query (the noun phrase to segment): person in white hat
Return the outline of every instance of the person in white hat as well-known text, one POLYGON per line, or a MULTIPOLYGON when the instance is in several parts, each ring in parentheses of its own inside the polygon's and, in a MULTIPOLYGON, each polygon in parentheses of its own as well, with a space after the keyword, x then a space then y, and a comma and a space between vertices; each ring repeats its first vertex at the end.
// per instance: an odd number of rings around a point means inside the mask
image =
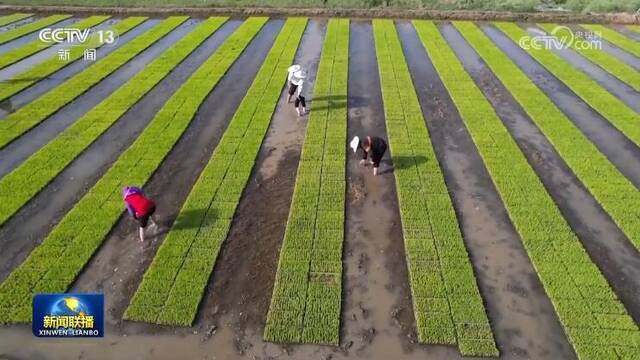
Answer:
POLYGON ((288 76, 287 80, 289 84, 289 93, 288 102, 290 103, 292 97, 296 90, 296 86, 294 85, 292 81, 295 73, 302 70, 301 66, 297 64, 294 64, 288 68, 288 76))
POLYGON ((367 136, 361 140, 357 135, 350 141, 350 146, 356 154, 359 148, 363 151, 364 155, 360 163, 361 165, 365 165, 368 157, 370 156, 369 164, 373 164, 373 175, 377 176, 378 169, 382 158, 388 147, 386 142, 381 138, 373 136, 367 136))
POLYGON ((292 87, 290 87, 289 94, 290 97, 295 94, 296 98, 295 101, 294 106, 299 117, 306 114, 306 98, 302 94, 304 82, 307 75, 305 71, 299 70, 294 73, 291 81, 292 87))

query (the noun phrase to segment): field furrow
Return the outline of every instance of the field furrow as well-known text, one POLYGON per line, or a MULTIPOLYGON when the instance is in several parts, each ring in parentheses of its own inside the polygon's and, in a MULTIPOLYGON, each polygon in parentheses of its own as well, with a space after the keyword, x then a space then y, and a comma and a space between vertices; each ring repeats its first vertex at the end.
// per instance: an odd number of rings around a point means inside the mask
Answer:
MULTIPOLYGON (((203 41, 220 26, 225 22, 227 18, 217 18, 211 20, 207 23, 211 28, 204 27, 184 38, 184 42, 166 51, 117 90, 62 132, 55 139, 48 143, 31 156, 15 169, 0 180, 0 226, 45 186, 71 162, 145 95, 149 91, 166 76, 203 41)), ((187 19, 180 17, 174 20, 179 23, 187 19)))
POLYGON ((374 20, 374 31, 387 128, 399 200, 400 210, 413 303, 419 341, 423 343, 444 344, 458 344, 461 354, 472 356, 498 356, 498 352, 473 271, 447 187, 433 148, 421 109, 393 21, 374 20))
MULTIPOLYGON (((616 57, 602 50, 602 49, 579 46, 574 42, 571 48, 589 60, 620 80, 630 86, 637 91, 640 91, 640 72, 636 71, 633 67, 622 61, 616 57)), ((549 34, 560 25, 557 24, 547 23, 537 24, 549 34)), ((561 36, 569 34, 567 29, 556 34, 561 36)))
MULTIPOLYGON (((91 190, 74 207, 61 221, 50 234, 0 286, 0 323, 21 323, 30 321, 30 299, 32 293, 47 292, 64 292, 83 268, 123 212, 121 193, 122 186, 130 184, 145 184, 190 123, 200 104, 263 25, 267 18, 251 18, 244 23, 181 87, 162 108, 139 137, 119 158, 91 190), (56 261, 59 257, 73 260, 61 262, 56 261)), ((164 71, 172 68, 225 22, 227 18, 212 18, 205 21, 175 44, 173 48, 151 63, 144 78, 136 76, 135 86, 141 87, 144 81, 162 78, 164 71)))
POLYGON ((205 289, 228 231, 237 206, 269 125, 275 106, 282 90, 282 76, 291 63, 307 22, 307 18, 290 18, 285 24, 214 152, 188 197, 171 229, 146 272, 124 315, 125 319, 170 325, 189 326, 194 320, 205 289))
POLYGON ((43 121, 121 67, 173 30, 185 21, 187 17, 169 17, 161 23, 137 37, 73 77, 3 119, 0 123, 0 150, 43 121))
POLYGON ((349 34, 349 21, 345 19, 330 19, 328 25, 314 88, 313 100, 297 172, 296 182, 283 242, 264 334, 265 340, 273 342, 296 342, 339 345, 342 285, 342 250, 344 235, 346 136, 347 111, 345 107, 338 104, 347 96, 349 34))
POLYGON ((603 25, 593 24, 582 24, 581 26, 589 30, 600 34, 602 38, 621 49, 636 56, 636 57, 640 57, 640 43, 631 39, 616 31, 608 27, 603 25))
POLYGON ((640 25, 628 25, 627 28, 632 31, 639 33, 640 33, 640 25))
POLYGON ((499 192, 513 224, 520 234, 525 247, 542 283, 577 354, 580 359, 630 359, 640 355, 640 331, 576 237, 513 139, 489 103, 475 84, 433 23, 425 21, 414 21, 415 26, 426 49, 458 109, 467 129, 470 133, 499 192))
MULTIPOLYGON (((11 50, 5 53, 0 54, 0 69, 4 68, 38 52, 42 51, 52 46, 55 43, 45 43, 37 39, 22 46, 11 50)), ((105 21, 111 17, 109 16, 92 16, 70 25, 72 27, 81 30, 91 28, 105 21)), ((66 34, 64 34, 62 38, 66 39, 66 34)))
POLYGON ((14 14, 8 15, 0 17, 0 26, 3 26, 8 25, 13 23, 30 17, 34 15, 33 14, 27 13, 16 13, 14 14))
POLYGON ((469 22, 455 22, 455 26, 487 64, 553 145, 575 174, 636 247, 640 250, 640 209, 630 208, 627 203, 640 203, 640 192, 597 148, 553 103, 532 81, 473 24, 469 22))
MULTIPOLYGON (((32 85, 38 81, 52 74, 84 56, 84 51, 88 49, 97 49, 105 45, 100 40, 100 34, 94 33, 86 42, 80 45, 73 46, 68 49, 70 53, 68 61, 61 61, 56 53, 46 60, 26 70, 6 81, 4 86, 0 90, 0 102, 32 85)), ((148 18, 144 17, 129 17, 119 22, 112 27, 114 33, 121 35, 136 27, 148 18)))
POLYGON ((62 21, 71 17, 72 15, 64 14, 62 15, 54 15, 44 18, 38 20, 15 28, 4 32, 0 33, 0 45, 8 42, 41 29, 62 21))
MULTIPOLYGON (((552 51, 547 49, 532 49, 525 49, 529 54, 588 104, 637 145, 640 146, 640 115, 602 87, 594 80, 574 67, 552 51)), ((520 38, 530 35, 515 23, 495 23, 496 27, 509 37, 517 44, 520 38)))

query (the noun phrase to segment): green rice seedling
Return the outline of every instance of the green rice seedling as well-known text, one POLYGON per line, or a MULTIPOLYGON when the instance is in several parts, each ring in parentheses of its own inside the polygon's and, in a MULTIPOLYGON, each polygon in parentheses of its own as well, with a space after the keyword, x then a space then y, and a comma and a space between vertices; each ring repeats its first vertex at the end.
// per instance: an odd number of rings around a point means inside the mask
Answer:
MULTIPOLYGON (((83 57, 86 49, 97 49, 104 45, 100 40, 100 34, 95 33, 84 43, 78 46, 74 46, 70 48, 69 61, 60 61, 56 53, 46 60, 12 77, 9 82, 0 89, 0 101, 4 100, 35 83, 39 79, 44 78, 50 75, 74 61, 83 57)), ((142 23, 147 18, 141 17, 129 17, 114 25, 112 29, 114 32, 121 35, 127 32, 142 23)))
MULTIPOLYGON (((580 359, 621 358, 627 354, 634 354, 631 358, 640 355, 640 342, 636 343, 635 338, 640 339, 640 332, 637 327, 629 329, 632 320, 576 237, 513 139, 491 106, 446 42, 433 22, 423 21, 413 21, 419 36, 455 104, 470 102, 472 107, 458 107, 461 116, 507 209, 510 218, 519 234, 549 298, 553 304, 569 339, 580 359), (603 316, 609 308, 616 313, 616 317, 603 316), (589 327, 576 326, 590 323, 589 327)), ((456 24, 478 49, 483 49, 480 56, 487 56, 485 48, 491 48, 480 42, 481 36, 470 26, 456 24)), ((465 297, 458 296, 450 303, 452 308, 467 309, 482 307, 480 302, 471 302, 465 297)), ((506 61, 496 65, 503 55, 493 51, 489 62, 498 73, 509 68, 506 61)), ((472 347, 482 351, 485 345, 483 339, 464 342, 464 348, 472 347)), ((515 81, 525 89, 526 82, 518 77, 518 72, 510 72, 509 79, 515 81)), ((472 329, 465 328, 463 333, 482 331, 476 326, 472 329)))
MULTIPOLYGON (((601 49, 578 46, 575 42, 571 45, 573 49, 620 80, 626 83, 637 91, 640 91, 640 73, 626 63, 601 49)), ((558 24, 542 23, 543 24, 537 24, 549 34, 556 29, 563 29, 555 35, 563 36, 568 31, 559 27, 558 24)))
MULTIPOLYGON (((8 51, 0 55, 0 69, 4 68, 34 54, 52 46, 55 43, 44 43, 38 39, 17 48, 8 51)), ((79 21, 71 25, 74 28, 81 30, 87 29, 97 25, 105 21, 111 17, 109 16, 92 16, 79 21)), ((66 38, 66 34, 62 35, 66 38)))
POLYGON ((29 34, 41 29, 62 21, 68 19, 72 15, 64 14, 62 15, 54 15, 44 18, 38 20, 15 28, 4 32, 0 33, 0 44, 6 43, 10 41, 29 34))
POLYGON ((395 173, 410 281, 417 327, 418 340, 423 343, 442 344, 457 344, 462 354, 474 356, 498 356, 498 350, 495 345, 482 301, 444 179, 432 146, 429 141, 429 132, 422 115, 421 109, 415 90, 405 91, 400 88, 400 84, 413 84, 395 28, 392 21, 374 20, 374 33, 391 154, 396 169, 395 173), (463 327, 472 320, 489 330, 486 347, 468 343, 460 336, 463 327), (465 309, 454 306, 454 301, 461 296, 480 305, 471 309, 465 309), (425 299, 436 299, 438 309, 432 309, 425 304, 425 299), (419 158, 431 159, 425 165, 419 158), (453 257, 460 260, 453 263, 449 259, 453 257), (460 293, 460 289, 465 289, 464 295, 460 293), (449 276, 450 272, 458 275, 449 276))
POLYGON ((623 205, 630 202, 640 201, 640 194, 635 187, 554 104, 533 82, 472 23, 454 23, 462 34, 489 66, 544 134, 549 140, 576 175, 636 247, 640 250, 640 223, 636 220, 640 218, 640 210, 623 205))
MULTIPOLYGON (((640 146, 640 115, 630 108, 619 99, 613 95, 588 76, 575 68, 550 49, 527 49, 529 54, 588 104, 598 112, 614 126, 636 144, 640 146)), ((515 23, 495 23, 496 27, 509 37, 516 43, 524 36, 529 34, 515 23)), ((593 31, 601 31, 594 27, 593 31)))
POLYGON ((619 48, 640 58, 640 45, 639 43, 608 27, 603 25, 593 24, 583 24, 582 27, 595 33, 599 34, 607 41, 619 48))
MULTIPOLYGON (((0 192, 10 189, 21 188, 21 193, 15 193, 12 207, 6 207, 6 211, 0 214, 0 226, 45 186, 85 149, 134 105, 181 61, 203 41, 210 32, 197 31, 184 38, 194 38, 190 46, 181 50, 169 50, 163 54, 112 94, 62 132, 58 137, 47 144, 32 155, 19 166, 0 180, 0 192), (110 114, 105 114, 105 109, 111 109, 110 114)), ((226 20, 217 18, 215 24, 216 29, 226 20)), ((144 170, 145 165, 136 166, 136 171, 144 170)), ((175 19, 180 23, 187 18, 175 19)))
POLYGON ((241 103, 210 160, 194 186, 181 210, 179 218, 184 214, 194 214, 191 225, 194 235, 179 242, 183 227, 174 225, 157 253, 171 253, 174 247, 183 253, 181 266, 172 269, 172 281, 168 281, 168 287, 161 292, 164 302, 154 317, 139 312, 150 305, 146 297, 137 295, 147 287, 146 283, 155 281, 161 276, 166 278, 167 273, 162 270, 164 261, 162 257, 155 257, 125 314, 126 319, 181 326, 190 326, 194 320, 207 283, 228 230, 243 190, 249 177, 275 107, 267 104, 277 104, 283 85, 281 75, 291 63, 307 22, 307 18, 289 18, 285 24, 266 58, 246 96, 241 103), (208 179, 217 179, 214 183, 208 179))
MULTIPOLYGON (((120 190, 112 188, 113 184, 145 184, 184 132, 193 118, 200 104, 223 76, 211 76, 212 73, 224 74, 265 23, 267 18, 250 18, 231 35, 208 60, 199 67, 196 71, 168 101, 133 144, 126 150, 89 192, 87 197, 80 200, 52 231, 49 236, 11 274, 18 274, 28 271, 38 271, 41 280, 31 288, 9 278, 0 285, 0 296, 7 293, 18 294, 17 298, 30 299, 34 292, 64 292, 73 282, 69 281, 43 279, 61 258, 71 264, 70 268, 75 274, 79 273, 123 213, 123 205, 120 196, 110 199, 112 192, 120 190), (84 229, 90 229, 95 240, 88 246, 82 242, 70 241, 84 229), (155 162, 155 166, 144 171, 128 171, 142 160, 155 162), (92 194, 108 194, 109 198, 96 208, 95 203, 84 200, 94 198, 92 194), (164 152, 150 158, 147 150, 153 148, 163 148, 164 152), (208 83, 198 82, 200 78, 209 79, 208 83), (200 99, 186 104, 185 99, 200 99), (52 241, 59 246, 49 246, 52 241), (169 112, 177 116, 165 116, 169 112), (63 251, 60 257, 58 251, 63 251)), ((212 18, 205 21, 178 42, 170 53, 165 53, 159 58, 161 63, 154 66, 155 62, 150 64, 152 71, 169 71, 223 24, 226 18, 212 18)), ((30 313, 30 304, 15 306, 10 303, 1 302, 0 308, 11 310, 0 314, 0 323, 16 323, 29 321, 24 315, 30 313)), ((144 292, 158 294, 170 293, 173 281, 166 281, 167 272, 159 272, 159 276, 150 277, 146 274, 143 282, 144 292)), ((158 309, 151 306, 140 306, 134 310, 129 310, 128 315, 140 320, 159 314, 158 309)), ((174 257, 175 253, 160 251, 163 267, 182 266, 184 258, 174 257)), ((175 235, 182 247, 190 245, 189 233, 175 235)))
POLYGON ((30 13, 14 13, 16 14, 7 15, 0 17, 0 26, 3 26, 11 24, 21 20, 24 20, 34 15, 30 13))
MULTIPOLYGON (((278 269, 264 335, 266 341, 284 343, 309 343, 338 345, 339 341, 342 259, 342 245, 344 234, 345 168, 346 108, 335 103, 323 100, 313 102, 301 155, 293 198, 279 260, 278 269), (289 278, 290 274, 295 274, 293 287, 290 281, 280 281, 289 278)), ((347 95, 347 78, 348 66, 346 58, 348 53, 349 21, 345 19, 330 19, 314 88, 314 97, 320 99, 347 95)))

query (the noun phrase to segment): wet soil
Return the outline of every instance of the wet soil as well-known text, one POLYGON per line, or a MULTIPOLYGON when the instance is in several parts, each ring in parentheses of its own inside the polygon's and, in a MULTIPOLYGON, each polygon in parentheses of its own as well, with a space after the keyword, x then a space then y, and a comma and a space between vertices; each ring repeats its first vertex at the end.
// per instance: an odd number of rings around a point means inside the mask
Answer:
MULTIPOLYGON (((15 49, 16 48, 38 39, 39 30, 35 30, 35 31, 10 41, 6 43, 0 45, 0 53, 15 49)), ((78 21, 85 16, 78 16, 76 17, 72 17, 59 22, 49 26, 50 27, 64 27, 72 24, 78 21)), ((38 20, 42 19, 42 17, 35 19, 38 20)), ((60 12, 56 14, 61 14, 60 12)))
POLYGON ((122 322, 122 316, 141 280, 143 274, 172 224, 177 217, 183 204, 199 175, 208 162, 214 149, 245 94, 284 21, 278 20, 271 20, 264 26, 212 92, 208 96, 200 107, 197 114, 184 134, 145 187, 145 191, 156 201, 159 229, 150 236, 151 242, 142 245, 138 242, 136 223, 124 216, 116 225, 103 245, 76 282, 73 289, 80 291, 104 291, 111 295, 107 297, 107 322, 126 332, 159 332, 161 328, 154 329, 152 325, 122 322))
POLYGON ((573 23, 605 23, 636 24, 640 23, 640 15, 625 13, 591 14, 564 12, 518 12, 496 11, 458 10, 400 9, 387 7, 383 8, 377 7, 366 9, 325 8, 281 7, 180 7, 173 6, 161 7, 117 7, 59 6, 0 5, 0 14, 8 14, 18 12, 90 14, 101 13, 131 15, 145 15, 149 16, 158 15, 180 14, 203 17, 219 15, 246 16, 296 16, 319 17, 378 18, 407 19, 466 20, 509 21, 546 22, 573 23))
POLYGON ((531 80, 598 148, 633 184, 640 188, 640 148, 627 138, 609 122, 593 109, 535 60, 509 38, 492 25, 486 24, 480 24, 481 28, 484 32, 531 80))
MULTIPOLYGON (((619 99, 629 107, 637 112, 640 112, 640 94, 630 86, 588 59, 573 49, 552 49, 552 51, 558 55, 578 70, 584 73, 594 80, 605 89, 619 99)), ((539 34, 543 30, 536 26, 532 25, 526 25, 525 28, 532 36, 539 34)))
MULTIPOLYGON (((85 69, 90 66, 92 62, 81 60, 73 62, 52 74, 46 77, 37 80, 37 82, 5 100, 0 103, 0 119, 4 117, 32 101, 46 92, 51 90, 85 69)), ((140 24, 120 37, 117 43, 111 46, 104 46, 97 49, 97 59, 101 59, 158 24, 162 20, 156 19, 150 19, 140 24)), ((43 61, 47 57, 42 55, 44 51, 21 61, 16 63, 0 71, 0 79, 8 79, 12 76, 9 72, 16 74, 20 73, 28 68, 33 64, 43 61)), ((48 54, 51 56, 61 47, 53 47, 55 49, 48 54)))
POLYGON ((429 129, 436 153, 442 167, 448 188, 451 193, 467 250, 470 256, 480 291, 503 359, 549 358, 558 359, 575 359, 575 355, 564 334, 551 304, 546 296, 519 236, 511 223, 498 193, 486 168, 451 99, 411 25, 401 22, 398 27, 414 82, 429 129))
POLYGON ((638 321, 640 316, 640 255, 631 243, 572 172, 553 147, 515 100, 499 81, 482 60, 451 25, 445 25, 443 29, 447 39, 464 63, 466 69, 483 92, 507 127, 571 227, 582 242, 594 263, 598 266, 633 318, 638 321))
POLYGON ((237 20, 225 24, 181 63, 165 78, 150 91, 109 129, 81 154, 60 174, 0 229, 0 244, 5 250, 0 255, 0 279, 4 278, 10 270, 22 262, 31 249, 38 244, 62 217, 95 183, 118 157, 138 136, 157 112, 186 79, 212 54, 219 45, 242 21, 237 20))
POLYGON ((55 138, 68 127, 109 96, 134 76, 153 60, 196 26, 196 22, 192 21, 182 25, 137 56, 84 93, 66 105, 4 148, 0 150, 0 156, 4 160, 0 166, 0 178, 13 170, 29 157, 55 138))

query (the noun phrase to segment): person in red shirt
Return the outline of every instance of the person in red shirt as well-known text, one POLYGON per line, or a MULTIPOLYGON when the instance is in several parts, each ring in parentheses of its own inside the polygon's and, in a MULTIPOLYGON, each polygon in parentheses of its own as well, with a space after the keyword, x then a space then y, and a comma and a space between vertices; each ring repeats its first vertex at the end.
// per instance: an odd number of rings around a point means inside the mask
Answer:
POLYGON ((153 226, 158 226, 152 217, 156 209, 155 203, 150 199, 146 197, 140 188, 131 186, 123 187, 123 199, 126 205, 126 207, 130 215, 139 222, 139 231, 140 241, 144 243, 144 229, 150 220, 153 226))

